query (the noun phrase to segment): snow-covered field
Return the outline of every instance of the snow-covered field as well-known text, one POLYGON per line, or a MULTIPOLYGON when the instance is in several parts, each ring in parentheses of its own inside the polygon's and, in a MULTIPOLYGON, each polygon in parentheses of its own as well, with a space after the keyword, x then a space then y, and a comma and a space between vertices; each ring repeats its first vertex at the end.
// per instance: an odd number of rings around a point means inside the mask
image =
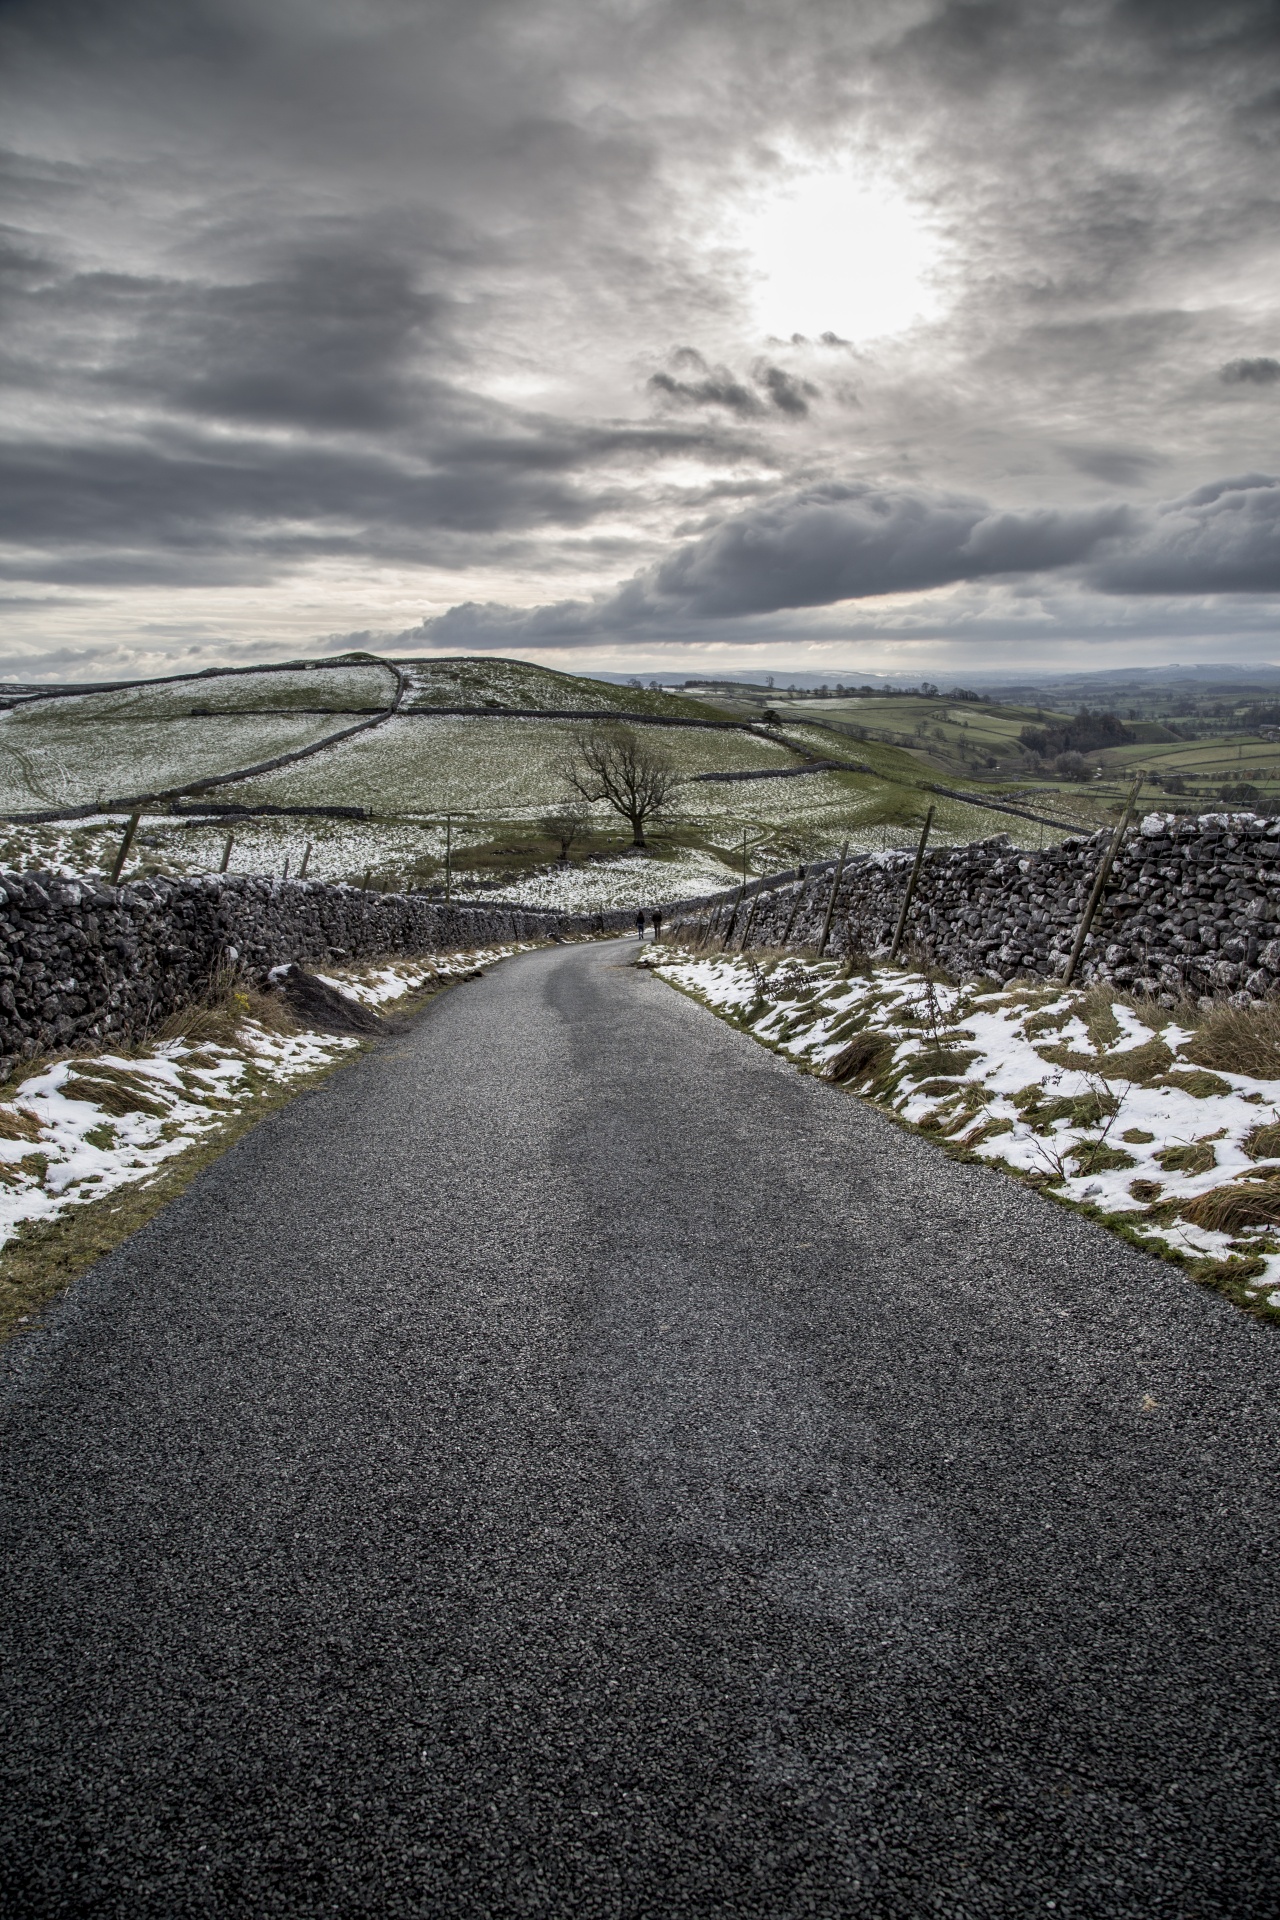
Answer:
POLYGON ((93 806, 145 792, 156 792, 227 773, 314 745, 352 721, 342 714, 273 713, 160 720, 123 717, 97 720, 66 712, 76 703, 63 701, 0 714, 0 811, 17 812, 93 806))
POLYGON ((1194 1060, 1195 1036, 1150 1007, 1140 1014, 1102 989, 1018 988, 995 991, 935 984, 920 974, 885 967, 846 979, 837 965, 786 958, 760 965, 747 958, 702 958, 678 951, 652 961, 659 973, 773 1048, 871 1097, 920 1130, 1020 1174, 1065 1201, 1084 1206, 1258 1310, 1280 1314, 1280 1081, 1203 1068, 1194 1060))
MULTIPOLYGON (((317 1071, 359 1044, 355 1039, 308 1031, 280 1034, 249 1015, 247 999, 233 1045, 188 1038, 167 1040, 135 1051, 79 1055, 44 1065, 27 1075, 0 1100, 0 1246, 11 1239, 22 1223, 48 1221, 74 1205, 96 1200, 123 1186, 152 1179, 168 1161, 211 1133, 269 1089, 317 1071)), ((408 994, 471 973, 523 948, 511 945, 333 972, 322 977, 367 1006, 384 1007, 408 994)))
MULTIPOLYGON (((502 898, 516 900, 526 906, 571 913, 655 906, 719 891, 737 884, 741 877, 712 854, 693 850, 655 860, 629 855, 567 867, 557 867, 503 886, 502 898)), ((493 899, 493 892, 457 888, 458 899, 493 899)))

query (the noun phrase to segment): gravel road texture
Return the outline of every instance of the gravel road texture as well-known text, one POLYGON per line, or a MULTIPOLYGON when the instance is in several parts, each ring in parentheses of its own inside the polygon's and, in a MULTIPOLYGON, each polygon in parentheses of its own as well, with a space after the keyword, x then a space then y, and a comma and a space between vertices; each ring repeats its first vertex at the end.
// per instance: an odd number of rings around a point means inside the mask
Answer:
POLYGON ((420 1020, 251 1133, 8 1352, 2 1398, 5 1719, 2 1882, 10 1913, 145 1916, 846 1916, 1238 1916, 1280 1912, 1275 1534, 1280 1486, 1280 1347, 1272 1330, 990 1169, 954 1163, 840 1091, 803 1076, 630 962, 636 944, 527 953, 434 1000, 420 1020))

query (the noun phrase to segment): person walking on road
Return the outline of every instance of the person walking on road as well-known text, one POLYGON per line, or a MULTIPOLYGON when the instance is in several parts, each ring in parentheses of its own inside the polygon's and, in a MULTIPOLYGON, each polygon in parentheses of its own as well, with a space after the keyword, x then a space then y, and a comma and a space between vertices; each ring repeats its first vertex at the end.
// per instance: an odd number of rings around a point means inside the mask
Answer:
POLYGON ((645 927, 645 917, 643 909, 639 909, 636 916, 637 934, 638 940, 642 941, 644 937, 645 927))
POLYGON ((652 936, 655 941, 660 938, 662 925, 662 913, 660 908, 655 908, 652 912, 652 936))

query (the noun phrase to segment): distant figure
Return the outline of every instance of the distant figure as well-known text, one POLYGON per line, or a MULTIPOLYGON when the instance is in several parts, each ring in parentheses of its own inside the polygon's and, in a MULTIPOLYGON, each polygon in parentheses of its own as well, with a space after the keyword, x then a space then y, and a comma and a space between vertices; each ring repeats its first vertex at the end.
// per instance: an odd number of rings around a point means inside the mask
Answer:
POLYGON ((653 936, 654 940, 658 940, 661 935, 662 923, 662 914, 661 909, 655 908, 652 912, 652 920, 653 936))
POLYGON ((645 916, 642 909, 637 911, 636 920, 638 940, 643 940, 645 928, 645 916))

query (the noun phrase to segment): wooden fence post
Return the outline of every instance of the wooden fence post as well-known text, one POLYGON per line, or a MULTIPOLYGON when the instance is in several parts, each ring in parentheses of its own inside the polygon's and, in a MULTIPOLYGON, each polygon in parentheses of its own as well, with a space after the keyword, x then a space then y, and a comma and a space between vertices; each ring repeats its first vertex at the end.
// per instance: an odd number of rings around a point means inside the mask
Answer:
POLYGON ((761 898, 761 889, 753 897, 750 911, 745 922, 739 950, 745 951, 750 933, 754 922, 761 898))
POLYGON ((1071 985, 1087 938, 1119 848, 1126 835, 1136 808, 1142 781, 1140 777, 1132 788, 1123 818, 1118 829, 1113 832, 1094 880, 1076 936, 1062 983, 1065 987, 1071 985))
POLYGON ((227 873, 234 844, 234 835, 229 833, 226 837, 219 872, 223 874, 227 873))
POLYGON ((807 892, 808 881, 802 872, 783 933, 780 944, 784 949, 790 936, 802 902, 807 892))
POLYGON ((915 892, 934 813, 934 808, 931 804, 926 813, 923 827, 901 909, 893 941, 888 958, 891 965, 896 959, 905 933, 908 914, 915 892))
POLYGON ((819 959, 823 956, 828 941, 839 888, 843 872, 849 844, 847 840, 843 845, 837 862, 817 953, 819 959))
POLYGON ((110 877, 110 884, 114 886, 118 884, 132 845, 141 817, 141 809, 137 809, 130 815, 110 877))
POLYGON ((309 864, 310 855, 312 850, 312 843, 307 842, 305 847, 303 857, 299 869, 297 877, 300 880, 306 877, 309 864))
POLYGON ((745 890, 745 881, 739 889, 732 906, 722 939, 722 951, 727 950, 728 942, 732 935, 736 921, 738 910, 741 904, 745 890))

